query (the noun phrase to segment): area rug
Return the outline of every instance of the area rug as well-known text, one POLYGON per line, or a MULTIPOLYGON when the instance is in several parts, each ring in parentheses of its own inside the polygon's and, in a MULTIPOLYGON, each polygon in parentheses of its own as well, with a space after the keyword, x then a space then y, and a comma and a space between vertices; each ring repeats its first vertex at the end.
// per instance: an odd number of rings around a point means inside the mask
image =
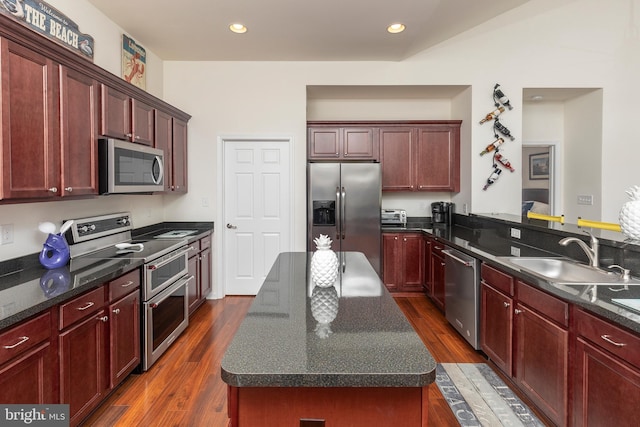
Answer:
POLYGON ((460 363, 443 363, 436 366, 436 382, 440 390, 461 426, 467 427, 484 426, 490 427, 499 426, 539 426, 544 427, 544 425, 535 415, 501 379, 487 364, 460 363))

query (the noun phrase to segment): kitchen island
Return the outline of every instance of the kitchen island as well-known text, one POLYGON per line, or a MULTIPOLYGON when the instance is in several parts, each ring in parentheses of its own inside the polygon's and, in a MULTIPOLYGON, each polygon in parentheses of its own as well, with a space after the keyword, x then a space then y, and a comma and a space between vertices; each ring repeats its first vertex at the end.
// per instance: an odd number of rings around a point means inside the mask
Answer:
POLYGON ((228 385, 230 427, 289 426, 372 426, 393 426, 401 419, 403 426, 427 426, 428 387, 435 379, 436 363, 363 254, 355 252, 342 252, 343 268, 333 287, 321 288, 314 285, 309 269, 312 253, 280 253, 222 361, 221 376, 228 385))

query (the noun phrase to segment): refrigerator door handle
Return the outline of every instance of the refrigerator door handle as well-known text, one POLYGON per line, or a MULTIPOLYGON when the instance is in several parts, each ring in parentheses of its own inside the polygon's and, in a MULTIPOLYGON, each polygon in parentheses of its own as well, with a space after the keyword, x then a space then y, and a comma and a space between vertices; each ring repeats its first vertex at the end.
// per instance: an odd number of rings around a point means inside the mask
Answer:
POLYGON ((346 191, 344 187, 342 187, 341 195, 342 199, 341 206, 342 211, 341 215, 341 219, 342 225, 341 223, 342 234, 341 232, 342 239, 345 239, 346 225, 347 221, 346 220, 346 191))
POLYGON ((341 211, 341 210, 340 188, 336 186, 336 202, 338 206, 336 208, 337 213, 337 217, 335 222, 336 228, 336 240, 340 240, 341 236, 341 232, 340 227, 342 222, 341 211))

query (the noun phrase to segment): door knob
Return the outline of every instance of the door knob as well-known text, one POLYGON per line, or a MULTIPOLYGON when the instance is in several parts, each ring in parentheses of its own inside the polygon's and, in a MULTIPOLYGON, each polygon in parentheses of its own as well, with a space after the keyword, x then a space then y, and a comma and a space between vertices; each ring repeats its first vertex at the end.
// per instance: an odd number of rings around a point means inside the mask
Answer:
POLYGON ((229 223, 227 223, 226 226, 228 229, 237 229, 237 226, 233 225, 229 223))

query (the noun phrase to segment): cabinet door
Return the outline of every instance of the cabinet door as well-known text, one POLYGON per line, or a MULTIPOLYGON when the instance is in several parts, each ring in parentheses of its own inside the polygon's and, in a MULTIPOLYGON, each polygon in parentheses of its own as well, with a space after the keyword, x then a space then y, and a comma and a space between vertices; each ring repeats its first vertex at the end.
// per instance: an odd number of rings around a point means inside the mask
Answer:
POLYGON ((428 296, 432 296, 432 277, 431 279, 432 271, 431 272, 432 241, 428 237, 424 237, 424 243, 425 251, 423 261, 424 267, 423 288, 425 292, 428 296))
POLYGON ((60 116, 62 155, 62 171, 61 192, 62 196, 87 195, 98 194, 98 160, 97 155, 98 107, 99 85, 97 81, 68 67, 60 66, 60 116))
POLYGON ((140 291, 137 290, 109 306, 110 320, 110 388, 116 387, 140 362, 140 291))
POLYGON ((557 325, 528 307, 518 303, 515 310, 516 340, 517 344, 516 349, 515 379, 518 385, 547 416, 557 425, 566 425, 568 389, 568 357, 569 351, 568 338, 569 334, 567 330, 557 325))
POLYGON ((201 299, 205 299, 209 295, 212 290, 212 276, 211 271, 212 265, 211 254, 211 250, 208 248, 202 251, 200 255, 200 295, 201 299))
POLYGON ((445 264, 443 258, 432 253, 431 263, 432 275, 432 284, 433 290, 432 299, 438 308, 443 312, 445 308, 445 264))
POLYGON ((459 126, 426 126, 418 129, 417 146, 417 189, 431 191, 459 191, 460 189, 459 130, 459 126))
POLYGON ((52 366, 56 356, 52 351, 50 343, 47 341, 10 362, 0 370, 0 401, 4 404, 48 404, 57 403, 54 387, 54 375, 55 367, 52 366))
POLYGON ((71 424, 75 425, 99 404, 108 386, 107 354, 108 318, 104 309, 85 319, 59 335, 60 379, 60 397, 61 403, 70 404, 70 412, 71 424))
POLYGON ((0 75, 2 82, 1 130, 2 134, 0 141, 2 153, 2 184, 0 190, 0 199, 50 198, 58 196, 60 183, 59 103, 58 68, 51 60, 28 49, 0 37, 0 75))
POLYGON ((579 336, 576 344, 575 367, 575 387, 573 421, 575 427, 605 426, 628 427, 636 426, 640 415, 640 371, 579 336))
POLYGON ((340 157, 341 149, 341 131, 340 127, 330 128, 321 127, 319 128, 308 127, 308 159, 336 159, 340 157))
POLYGON ((172 174, 173 170, 172 165, 172 148, 173 132, 172 127, 173 120, 172 116, 159 110, 155 110, 155 148, 162 149, 164 152, 164 179, 165 191, 170 191, 173 179, 172 174))
POLYGON ((382 233, 383 257, 383 281, 389 291, 394 291, 399 288, 400 272, 399 259, 400 261, 401 248, 398 234, 386 233, 382 233))
POLYGON ((380 128, 380 151, 382 170, 382 191, 411 191, 415 189, 414 181, 415 171, 414 149, 413 147, 416 134, 415 129, 409 128, 380 128))
POLYGON ((132 116, 131 120, 132 126, 131 130, 132 138, 132 142, 146 145, 153 146, 154 142, 154 119, 155 113, 154 108, 142 102, 135 99, 131 99, 131 108, 132 116))
POLYGON ((377 133, 375 129, 371 128, 351 128, 347 127, 342 130, 342 157, 346 159, 354 159, 379 160, 379 153, 377 133))
MULTIPOLYGON (((171 157, 172 167, 172 191, 177 192, 187 193, 188 189, 187 162, 187 122, 174 118, 173 117, 172 148, 172 153, 171 157)), ((167 158, 165 162, 169 161, 167 158)))
POLYGON ((505 295, 483 282, 481 286, 481 318, 480 325, 481 329, 480 340, 480 344, 482 349, 493 362, 509 376, 511 376, 512 370, 512 343, 513 321, 513 299, 505 295))
POLYGON ((100 134, 105 136, 123 140, 130 141, 132 136, 131 129, 131 110, 130 97, 104 84, 101 87, 101 125, 100 134))
POLYGON ((423 238, 421 234, 402 234, 401 239, 403 248, 402 255, 402 259, 404 267, 402 285, 402 291, 418 291, 422 290, 424 273, 423 270, 424 246, 423 238))
POLYGON ((200 297, 200 279, 199 258, 199 254, 190 257, 188 261, 188 274, 194 277, 196 279, 191 283, 189 283, 187 289, 188 293, 188 297, 189 315, 191 315, 199 305, 200 297))

